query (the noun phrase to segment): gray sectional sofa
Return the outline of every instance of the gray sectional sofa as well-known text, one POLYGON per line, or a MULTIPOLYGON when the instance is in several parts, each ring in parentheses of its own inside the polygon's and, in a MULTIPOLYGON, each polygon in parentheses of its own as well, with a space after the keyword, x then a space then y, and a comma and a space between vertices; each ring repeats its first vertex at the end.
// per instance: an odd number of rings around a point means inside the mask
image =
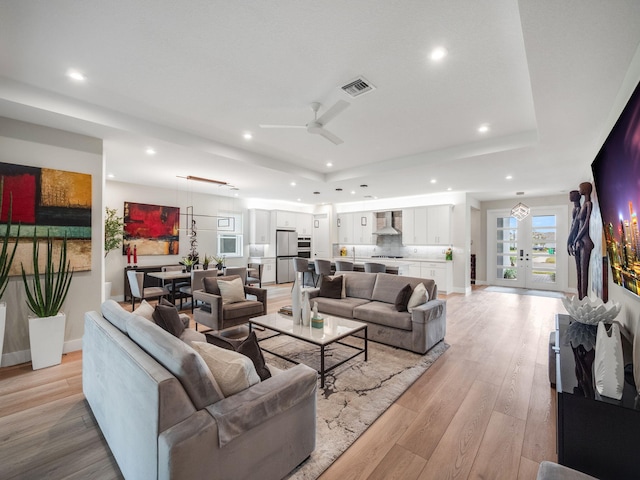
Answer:
MULTIPOLYGON (((298 365, 285 371, 272 370, 272 377, 224 399, 214 378, 203 359, 185 342, 173 336, 149 320, 125 311, 115 301, 109 300, 102 305, 102 314, 94 311, 85 313, 85 330, 83 338, 83 392, 124 477, 128 479, 280 479, 308 457, 315 447, 317 373, 309 367, 298 365)), ((203 335, 188 328, 186 341, 203 340, 203 335)))
POLYGON ((423 354, 444 338, 446 331, 446 302, 437 298, 437 286, 433 280, 381 273, 348 272, 342 274, 345 280, 344 297, 339 299, 319 297, 320 288, 310 289, 310 300, 317 303, 319 312, 357 320, 368 324, 368 339, 423 354), (428 293, 428 301, 413 309, 412 313, 396 311, 395 300, 401 289, 408 284, 413 288, 423 282, 428 293))

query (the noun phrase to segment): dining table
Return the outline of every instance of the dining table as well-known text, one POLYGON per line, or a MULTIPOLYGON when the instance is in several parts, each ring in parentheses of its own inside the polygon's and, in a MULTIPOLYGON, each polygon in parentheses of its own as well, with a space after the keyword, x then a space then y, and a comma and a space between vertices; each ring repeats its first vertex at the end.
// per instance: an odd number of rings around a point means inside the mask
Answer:
POLYGON ((175 271, 166 271, 148 272, 146 273, 148 276, 162 280, 164 286, 167 281, 171 281, 172 285, 171 294, 171 302, 175 305, 175 299, 177 284, 179 280, 191 279, 191 273, 184 271, 177 270, 175 271))

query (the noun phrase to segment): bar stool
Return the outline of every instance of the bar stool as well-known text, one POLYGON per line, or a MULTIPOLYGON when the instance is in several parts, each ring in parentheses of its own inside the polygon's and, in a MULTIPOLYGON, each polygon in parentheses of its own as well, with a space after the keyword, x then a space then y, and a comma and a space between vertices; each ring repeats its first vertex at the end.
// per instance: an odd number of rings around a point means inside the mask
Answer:
POLYGON ((314 284, 317 287, 319 281, 323 275, 330 275, 331 271, 331 262, 328 260, 317 259, 313 262, 315 262, 315 272, 316 276, 314 284))
POLYGON ((364 264, 364 271, 367 273, 385 273, 386 271, 386 265, 384 264, 371 262, 367 262, 365 263, 364 264))
POLYGON ((341 271, 352 271, 354 270, 354 266, 353 262, 342 260, 336 260, 335 262, 336 268, 336 272, 341 271))
MULTIPOLYGON (((303 274, 302 279, 302 283, 301 287, 304 287, 304 275, 309 272, 309 263, 308 259, 299 257, 292 258, 294 271, 296 272, 296 279, 299 272, 303 274)), ((292 288, 293 290, 293 285, 292 288)))

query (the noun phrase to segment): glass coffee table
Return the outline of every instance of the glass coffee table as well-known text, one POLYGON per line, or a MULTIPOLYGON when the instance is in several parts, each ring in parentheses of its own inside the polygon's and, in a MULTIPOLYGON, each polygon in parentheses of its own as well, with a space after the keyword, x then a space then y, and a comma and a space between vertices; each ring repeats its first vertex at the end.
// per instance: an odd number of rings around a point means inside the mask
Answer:
MULTIPOLYGON (((294 325, 292 317, 277 313, 251 318, 249 322, 250 332, 253 324, 278 333, 261 339, 260 342, 278 335, 285 335, 320 347, 320 368, 318 372, 321 378, 321 388, 325 387, 325 374, 359 355, 364 353, 364 361, 368 360, 367 324, 340 317, 325 315, 324 320, 324 327, 320 329, 302 325, 294 325), (327 368, 325 362, 325 355, 326 347, 335 343, 348 347, 356 351, 352 354, 327 368), (364 344, 362 348, 342 342, 341 340, 362 331, 364 344)), ((261 346, 262 350, 285 360, 295 363, 301 363, 293 359, 266 349, 261 346)))

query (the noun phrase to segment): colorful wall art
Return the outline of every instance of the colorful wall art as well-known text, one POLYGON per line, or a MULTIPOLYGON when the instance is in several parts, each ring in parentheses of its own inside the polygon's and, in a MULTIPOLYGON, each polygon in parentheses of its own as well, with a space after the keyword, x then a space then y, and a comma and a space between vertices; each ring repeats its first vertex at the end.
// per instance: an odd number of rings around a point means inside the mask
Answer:
POLYGON ((138 256, 145 255, 177 255, 179 251, 179 231, 180 211, 179 207, 172 207, 128 202, 124 202, 124 230, 123 255, 127 255, 127 249, 133 252, 134 248, 138 256))
MULTIPOLYGON (((11 270, 11 275, 21 275, 21 263, 28 274, 32 274, 32 240, 35 232, 38 238, 46 238, 49 233, 55 240, 53 252, 57 255, 63 236, 67 236, 67 255, 75 271, 91 271, 91 236, 92 180, 91 175, 45 168, 33 167, 4 163, 0 163, 0 178, 4 179, 2 210, 0 214, 0 234, 6 230, 10 204, 13 202, 11 235, 15 238, 20 223, 20 235, 19 244, 11 270)), ((41 255, 43 269, 46 255, 41 255)), ((42 241, 41 248, 46 248, 46 242, 42 241)))

